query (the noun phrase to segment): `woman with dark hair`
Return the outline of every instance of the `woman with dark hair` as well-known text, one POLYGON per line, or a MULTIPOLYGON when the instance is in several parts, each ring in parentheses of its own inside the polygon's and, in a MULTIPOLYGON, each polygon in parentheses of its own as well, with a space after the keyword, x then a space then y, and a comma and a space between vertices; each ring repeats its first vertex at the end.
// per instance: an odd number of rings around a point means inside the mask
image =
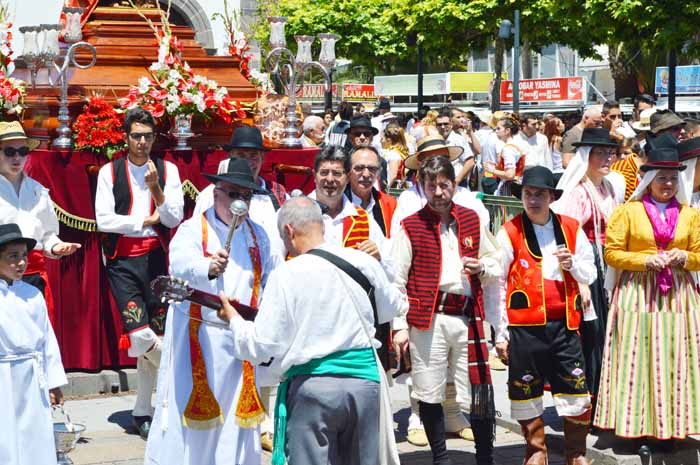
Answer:
POLYGON ((510 195, 510 184, 514 181, 518 181, 522 176, 525 165, 525 155, 522 151, 515 143, 513 138, 518 132, 520 124, 519 118, 516 114, 512 114, 500 119, 497 123, 495 131, 498 138, 505 144, 498 155, 498 160, 497 164, 486 162, 484 166, 485 171, 492 173, 500 181, 495 195, 502 195, 506 196, 510 195))
POLYGON ((554 174, 557 182, 564 170, 562 163, 562 154, 561 150, 562 138, 565 128, 564 123, 557 117, 553 116, 545 120, 544 127, 544 134, 547 138, 548 142, 548 146, 552 162, 552 171, 554 174))
POLYGON ((642 438, 641 456, 651 452, 644 438, 654 438, 664 441, 660 446, 665 450, 671 449, 674 440, 700 433, 700 302, 693 274, 700 270, 700 212, 687 206, 688 200, 681 173, 686 167, 679 160, 677 149, 673 148, 651 149, 646 163, 639 168, 645 174, 629 201, 614 212, 607 226, 605 261, 620 272, 615 284, 607 327, 598 404, 594 424, 600 428, 613 429, 617 437, 642 438))

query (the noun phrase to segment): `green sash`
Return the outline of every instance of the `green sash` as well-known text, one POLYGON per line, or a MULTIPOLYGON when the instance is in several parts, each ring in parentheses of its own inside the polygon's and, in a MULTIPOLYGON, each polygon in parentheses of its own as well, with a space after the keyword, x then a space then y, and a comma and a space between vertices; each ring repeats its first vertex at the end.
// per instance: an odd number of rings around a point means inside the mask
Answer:
POLYGON ((289 383, 294 376, 301 375, 338 375, 369 380, 379 383, 380 379, 373 348, 339 351, 318 359, 314 359, 304 364, 291 367, 284 375, 284 380, 278 387, 275 409, 274 438, 274 446, 272 460, 272 465, 284 465, 286 459, 284 450, 286 441, 286 433, 287 415, 286 400, 289 383))

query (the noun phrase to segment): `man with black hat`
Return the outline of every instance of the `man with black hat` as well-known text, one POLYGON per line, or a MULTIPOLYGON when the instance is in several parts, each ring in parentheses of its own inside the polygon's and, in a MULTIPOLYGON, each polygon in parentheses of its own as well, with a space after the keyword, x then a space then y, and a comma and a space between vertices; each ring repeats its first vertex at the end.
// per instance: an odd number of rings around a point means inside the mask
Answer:
POLYGON ((164 332, 165 308, 151 290, 149 284, 158 275, 167 274, 166 258, 171 228, 178 226, 182 219, 184 201, 178 169, 175 165, 160 158, 152 159, 150 154, 155 138, 155 120, 149 112, 140 107, 127 111, 124 122, 129 152, 127 157, 119 158, 103 166, 99 171, 95 203, 95 212, 98 231, 103 233, 103 249, 110 286, 123 322, 123 333, 118 347, 128 349, 128 355, 137 358, 138 379, 136 404, 132 412, 134 424, 143 438, 148 436, 152 413, 151 397, 156 381, 161 349, 160 335, 164 332))
POLYGON ((365 116, 360 116, 352 119, 349 126, 346 130, 347 137, 346 148, 351 149, 372 145, 373 139, 379 132, 377 128, 373 127, 369 119, 365 116))
POLYGON ((45 301, 39 289, 21 280, 28 263, 28 252, 36 246, 36 240, 23 235, 17 223, 0 225, 0 382, 3 386, 0 398, 0 410, 2 414, 0 425, 0 455, 2 463, 17 465, 56 464, 56 454, 51 411, 51 405, 64 403, 60 387, 68 383, 61 361, 61 357, 57 341, 48 318, 45 301))
MULTIPOLYGON (((163 347, 163 366, 160 378, 152 432, 148 440, 145 463, 177 465, 228 463, 252 465, 261 463, 256 437, 259 433, 257 426, 264 418, 264 410, 256 392, 257 369, 250 364, 235 358, 230 334, 225 324, 218 318, 215 310, 188 302, 172 304, 169 310, 163 347)), ((235 217, 230 210, 231 203, 239 199, 250 205, 253 194, 268 195, 256 181, 246 161, 235 157, 230 159, 227 172, 219 175, 205 175, 214 185, 214 204, 201 215, 192 217, 180 226, 171 243, 170 267, 174 276, 187 281, 192 288, 212 294, 223 293, 231 299, 256 308, 269 274, 278 262, 278 257, 270 253, 270 243, 264 230, 247 217, 235 217), (230 248, 225 247, 230 228, 234 228, 230 248)))
POLYGON ((502 249, 504 275, 501 309, 507 316, 509 335, 504 331, 496 337, 498 354, 510 365, 508 386, 512 418, 519 421, 527 445, 524 463, 528 465, 547 465, 547 452, 542 415, 544 411, 543 400, 545 382, 549 382, 557 413, 564 418, 566 464, 585 465, 586 438, 591 412, 591 402, 586 381, 584 356, 578 330, 582 315, 582 308, 589 303, 581 301, 579 283, 589 285, 597 278, 592 247, 576 219, 551 212, 549 205, 561 196, 563 191, 556 189, 552 172, 545 167, 536 166, 525 170, 522 183, 513 186, 513 194, 522 199, 525 211, 504 225, 497 235, 497 240, 502 249))
MULTIPOLYGON (((229 152, 229 158, 223 160, 219 163, 218 174, 222 174, 227 171, 230 158, 235 157, 248 161, 254 180, 266 194, 255 193, 250 203, 249 216, 266 231, 272 243, 274 252, 284 256, 286 251, 277 231, 276 220, 276 212, 285 201, 288 196, 284 187, 276 182, 263 179, 260 175, 264 156, 267 150, 263 145, 263 139, 259 129, 255 127, 242 126, 235 129, 230 143, 223 147, 229 152)), ((201 191, 197 198, 193 216, 199 216, 213 205, 213 198, 214 186, 211 185, 201 191)))

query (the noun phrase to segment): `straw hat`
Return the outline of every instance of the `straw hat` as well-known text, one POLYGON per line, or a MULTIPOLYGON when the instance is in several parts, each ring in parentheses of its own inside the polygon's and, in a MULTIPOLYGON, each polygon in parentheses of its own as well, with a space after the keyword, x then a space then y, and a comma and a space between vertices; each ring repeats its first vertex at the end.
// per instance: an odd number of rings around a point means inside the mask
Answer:
POLYGON ((30 150, 35 150, 40 145, 40 141, 35 139, 28 138, 20 122, 16 121, 12 121, 10 122, 0 122, 0 142, 19 140, 25 140, 30 150))
POLYGON ((436 154, 430 152, 435 152, 439 150, 448 150, 448 157, 450 161, 456 160, 464 151, 462 147, 452 146, 448 146, 442 136, 435 135, 425 137, 418 142, 416 152, 412 155, 406 158, 404 164, 407 169, 418 170, 422 161, 436 154))
POLYGON ((651 131, 651 116, 658 110, 655 108, 644 109, 640 114, 640 120, 631 123, 632 128, 637 131, 651 131))

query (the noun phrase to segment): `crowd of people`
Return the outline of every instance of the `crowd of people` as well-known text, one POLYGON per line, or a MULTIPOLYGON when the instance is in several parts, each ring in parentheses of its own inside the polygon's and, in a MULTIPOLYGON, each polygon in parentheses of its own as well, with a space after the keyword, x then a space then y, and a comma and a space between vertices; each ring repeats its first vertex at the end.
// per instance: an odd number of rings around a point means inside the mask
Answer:
MULTIPOLYGON (((124 115, 128 154, 100 168, 94 207, 110 286, 124 324, 119 346, 137 359, 138 384, 132 422, 146 442, 146 464, 259 464, 262 447, 272 452, 272 464, 399 464, 388 387, 394 380, 405 383, 411 399, 408 441, 431 448, 433 464, 451 464, 446 444, 449 433, 474 442, 477 465, 493 465, 496 407, 491 369, 507 369, 511 416, 520 423, 526 444, 525 464, 547 464, 543 397, 549 389, 557 412, 564 420, 566 465, 586 465, 586 439, 591 427, 609 430, 645 455, 654 449, 672 450, 675 440, 700 433, 700 210, 700 142, 693 125, 669 110, 659 110, 643 95, 631 123, 623 121, 618 103, 589 108, 567 132, 561 119, 500 112, 475 114, 451 107, 427 111, 405 124, 392 114, 388 100, 380 100, 373 118, 342 102, 337 117, 308 116, 303 124, 303 145, 320 147, 313 166, 315 189, 307 195, 290 196, 282 185, 260 177, 266 150, 258 128, 237 127, 217 172, 204 174, 212 184, 200 193, 192 217, 184 219, 182 186, 176 165, 151 155, 157 123, 149 112, 136 108, 124 115), (148 285, 159 274, 179 279, 201 297, 167 305, 148 285), (501 225, 493 225, 481 193, 520 198, 523 210, 501 225), (402 190, 397 199, 388 193, 391 186, 402 190)), ((43 257, 58 258, 74 253, 81 245, 61 242, 49 192, 23 172, 28 153, 37 146, 18 123, 0 123, 0 376, 11 391, 0 402, 9 419, 0 429, 12 438, 0 444, 0 456, 17 465, 56 463, 45 442, 51 433, 50 404, 60 404, 65 377, 51 323, 50 287, 46 286, 43 257)))

